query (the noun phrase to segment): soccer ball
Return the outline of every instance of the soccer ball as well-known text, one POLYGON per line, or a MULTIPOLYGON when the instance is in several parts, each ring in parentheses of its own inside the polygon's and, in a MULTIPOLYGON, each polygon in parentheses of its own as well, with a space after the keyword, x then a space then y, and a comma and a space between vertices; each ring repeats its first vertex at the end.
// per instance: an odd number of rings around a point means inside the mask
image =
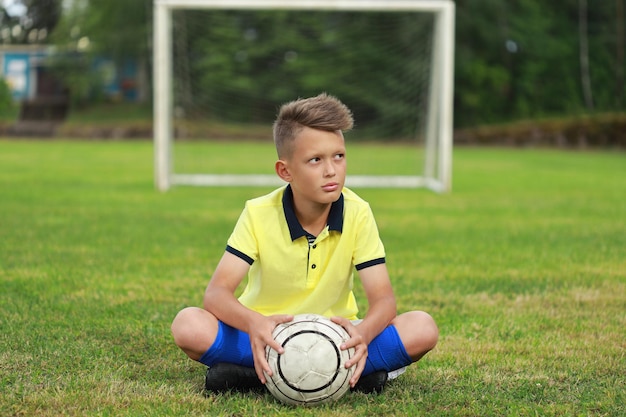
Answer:
POLYGON ((303 314, 295 316, 293 321, 278 325, 273 332, 273 338, 284 348, 284 354, 279 354, 268 346, 266 350, 266 357, 273 375, 267 378, 266 386, 272 395, 283 403, 295 405, 316 405, 337 400, 349 390, 349 381, 353 374, 354 367, 346 369, 345 364, 354 354, 354 349, 341 350, 340 345, 349 338, 347 331, 341 326, 322 316, 313 314, 303 314))

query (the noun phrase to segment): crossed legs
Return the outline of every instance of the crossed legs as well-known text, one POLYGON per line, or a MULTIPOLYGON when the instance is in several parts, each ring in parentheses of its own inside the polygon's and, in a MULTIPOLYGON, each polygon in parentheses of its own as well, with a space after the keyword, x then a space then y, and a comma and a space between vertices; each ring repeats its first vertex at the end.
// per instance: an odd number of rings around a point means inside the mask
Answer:
MULTIPOLYGON (((195 307, 189 307, 180 311, 173 321, 171 328, 175 343, 192 359, 198 361, 202 356, 212 345, 215 340, 219 328, 217 318, 206 310, 195 307)), ((439 331, 432 317, 427 313, 420 311, 411 311, 397 316, 392 322, 398 333, 407 353, 413 362, 417 361, 435 347, 438 339, 439 331)))

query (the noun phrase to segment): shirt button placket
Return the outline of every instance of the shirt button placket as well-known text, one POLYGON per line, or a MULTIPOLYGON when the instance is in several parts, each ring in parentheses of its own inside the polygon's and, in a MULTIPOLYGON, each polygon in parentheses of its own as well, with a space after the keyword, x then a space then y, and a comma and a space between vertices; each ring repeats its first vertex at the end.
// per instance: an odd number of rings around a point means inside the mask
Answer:
MULTIPOLYGON (((311 269, 316 269, 317 266, 314 262, 311 266, 311 269)), ((315 250, 317 248, 317 244, 313 244, 315 245, 312 245, 312 249, 315 250)))
POLYGON ((317 244, 315 244, 310 246, 309 270, 308 279, 308 286, 315 285, 319 279, 317 271, 319 261, 318 257, 317 244))

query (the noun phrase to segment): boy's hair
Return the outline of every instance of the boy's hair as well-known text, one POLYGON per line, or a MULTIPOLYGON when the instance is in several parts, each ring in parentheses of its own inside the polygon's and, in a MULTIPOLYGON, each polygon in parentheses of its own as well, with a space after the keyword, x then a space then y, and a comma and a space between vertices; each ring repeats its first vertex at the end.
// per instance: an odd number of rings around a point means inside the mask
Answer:
POLYGON ((329 131, 349 131, 354 125, 352 113, 349 108, 334 96, 323 93, 314 97, 292 101, 282 105, 273 126, 273 136, 279 158, 291 156, 293 141, 304 127, 329 131))

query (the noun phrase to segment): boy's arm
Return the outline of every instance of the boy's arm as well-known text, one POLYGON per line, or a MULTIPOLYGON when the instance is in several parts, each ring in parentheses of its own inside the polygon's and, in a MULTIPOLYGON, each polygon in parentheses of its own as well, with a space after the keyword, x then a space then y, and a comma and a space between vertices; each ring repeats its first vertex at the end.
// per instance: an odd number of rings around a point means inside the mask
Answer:
POLYGON ((364 337, 364 341, 368 344, 386 328, 397 315, 395 296, 391 284, 387 269, 386 264, 379 264, 359 271, 359 276, 368 301, 368 310, 362 322, 358 325, 360 334, 364 337))
POLYGON ((264 371, 271 376, 271 371, 265 357, 265 348, 268 345, 282 354, 282 347, 272 338, 272 332, 277 324, 292 320, 293 316, 281 315, 266 317, 242 305, 234 296, 235 291, 248 272, 250 265, 243 260, 229 252, 225 252, 220 261, 207 287, 204 297, 204 308, 225 323, 249 334, 254 358, 254 363, 257 374, 262 383, 265 383, 264 371))
POLYGON ((348 319, 333 318, 333 320, 345 327, 352 337, 346 344, 346 348, 355 347, 356 351, 355 355, 346 365, 350 367, 356 363, 357 367, 350 382, 352 387, 357 382, 365 366, 367 354, 367 347, 373 339, 383 331, 396 316, 396 302, 387 269, 385 264, 379 264, 358 271, 368 302, 368 310, 362 322, 354 327, 348 319))

